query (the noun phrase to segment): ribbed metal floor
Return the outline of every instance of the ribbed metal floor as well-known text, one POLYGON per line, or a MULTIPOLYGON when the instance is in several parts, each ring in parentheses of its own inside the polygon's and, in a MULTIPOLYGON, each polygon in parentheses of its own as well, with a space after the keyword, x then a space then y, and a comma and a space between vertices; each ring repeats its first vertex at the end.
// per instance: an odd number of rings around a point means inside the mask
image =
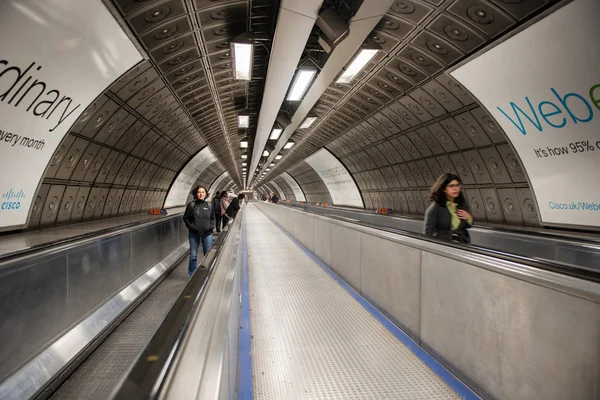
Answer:
POLYGON ((458 399, 458 395, 355 300, 259 210, 251 204, 246 209, 246 224, 248 243, 249 285, 252 343, 253 389, 255 399, 458 399))
POLYGON ((164 318, 171 306, 183 289, 189 278, 187 271, 188 265, 187 256, 125 320, 98 348, 61 387, 51 398, 57 400, 72 400, 76 399, 95 400, 101 400, 108 399, 113 390, 148 342, 164 318))

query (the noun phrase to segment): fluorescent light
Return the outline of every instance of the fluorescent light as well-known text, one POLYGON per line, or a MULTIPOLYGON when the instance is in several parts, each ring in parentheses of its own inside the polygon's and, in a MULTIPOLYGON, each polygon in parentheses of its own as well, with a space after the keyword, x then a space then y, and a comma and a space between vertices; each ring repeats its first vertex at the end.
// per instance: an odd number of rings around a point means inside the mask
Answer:
POLYGON ((242 164, 243 167, 247 166, 247 164, 248 163, 244 162, 242 164))
POLYGON ((263 155, 264 156, 266 157, 269 156, 270 153, 266 150, 264 150, 263 155))
POLYGON ((284 147, 284 149, 290 149, 294 144, 294 142, 287 142, 284 147))
POLYGON ((243 148, 247 148, 248 146, 248 141, 240 141, 240 147, 243 148))
POLYGON ((246 171, 246 170, 245 166, 243 169, 242 167, 242 171, 246 171))
POLYGON ((253 45, 248 43, 233 43, 234 51, 235 78, 239 80, 251 80, 252 61, 252 57, 253 45))
POLYGON ((270 167, 273 167, 275 164, 276 163, 272 163, 271 162, 270 167))
POLYGON ((283 131, 283 129, 279 128, 274 128, 269 138, 271 140, 277 140, 280 136, 283 131))
POLYGON ((378 50, 374 49, 361 49, 360 52, 354 59, 348 67, 338 79, 335 83, 342 84, 350 83, 354 78, 371 59, 377 54, 378 50))
POLYGON ((267 168, 266 171, 270 171, 270 168, 267 168))
POLYGON ((278 155, 274 158, 277 160, 281 159, 282 157, 282 155, 278 155))
POLYGON ((299 129, 307 129, 316 121, 317 117, 307 117, 302 123, 299 127, 299 129))
POLYGON ((247 159, 247 155, 243 154, 245 155, 241 155, 241 159, 247 159))
POLYGON ((292 88, 289 93, 287 97, 287 101, 298 101, 302 99, 313 79, 317 72, 317 69, 300 69, 297 73, 292 84, 292 88))
POLYGON ((249 115, 238 115, 238 127, 241 128, 248 128, 249 126, 249 115))

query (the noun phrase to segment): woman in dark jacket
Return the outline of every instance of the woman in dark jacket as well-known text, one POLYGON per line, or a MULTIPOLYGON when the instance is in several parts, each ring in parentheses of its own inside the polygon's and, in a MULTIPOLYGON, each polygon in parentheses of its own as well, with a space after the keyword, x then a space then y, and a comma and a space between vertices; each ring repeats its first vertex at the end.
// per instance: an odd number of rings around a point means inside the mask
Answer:
POLYGON ((457 241, 464 243, 469 243, 470 241, 468 230, 472 225, 473 219, 469 212, 469 208, 462 192, 462 183, 458 175, 447 173, 438 178, 430 190, 430 198, 432 202, 425 213, 425 234, 431 236, 457 241))
POLYGON ((213 207, 211 203, 205 201, 208 194, 206 190, 203 186, 199 186, 193 189, 192 194, 195 200, 189 203, 186 208, 183 218, 185 224, 189 231, 188 235, 190 248, 188 272, 190 276, 195 272, 197 264, 197 254, 200 243, 202 243, 203 250, 203 254, 206 255, 212 246, 213 238, 213 231, 216 219, 213 207))

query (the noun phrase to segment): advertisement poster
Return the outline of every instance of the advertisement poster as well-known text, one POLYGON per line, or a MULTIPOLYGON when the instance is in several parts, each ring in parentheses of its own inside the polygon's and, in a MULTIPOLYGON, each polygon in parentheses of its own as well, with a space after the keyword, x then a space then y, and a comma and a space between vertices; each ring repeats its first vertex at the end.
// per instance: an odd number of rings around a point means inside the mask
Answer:
POLYGON ((538 204, 542 224, 600 227, 600 69, 600 39, 597 33, 598 19, 600 15, 600 2, 596 0, 574 0, 507 40, 453 71, 451 75, 473 94, 501 125, 519 156, 527 173, 538 204))
POLYGON ((206 146, 193 157, 180 172, 172 185, 166 198, 164 208, 184 206, 191 200, 190 193, 192 187, 196 181, 204 171, 207 168, 217 160, 215 156, 210 149, 206 146))
POLYGON ((309 157, 305 160, 319 175, 329 190, 334 205, 343 205, 364 208, 363 202, 359 191, 352 177, 345 167, 341 164, 339 160, 335 157, 326 149, 322 149, 309 157))
POLYGON ((0 229, 24 226, 39 183, 54 152, 75 121, 91 102, 114 81, 143 58, 101 1, 86 1, 84 6, 77 0, 4 0, 0 2, 0 98, 0 168, 3 172, 0 176, 0 229))
POLYGON ((294 178, 286 172, 285 172, 280 175, 286 182, 291 188, 297 201, 301 201, 305 202, 307 200, 306 199, 303 192, 298 184, 294 178))

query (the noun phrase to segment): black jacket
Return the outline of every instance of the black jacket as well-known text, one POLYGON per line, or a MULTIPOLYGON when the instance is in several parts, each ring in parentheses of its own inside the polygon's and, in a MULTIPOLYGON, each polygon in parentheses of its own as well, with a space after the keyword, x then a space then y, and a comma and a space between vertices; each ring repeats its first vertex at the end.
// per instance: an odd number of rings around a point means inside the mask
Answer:
POLYGON ((203 200, 195 200, 187 205, 183 218, 184 223, 189 230, 202 236, 206 236, 212 233, 216 223, 216 219, 214 210, 212 204, 209 203, 203 200))
POLYGON ((271 202, 274 203, 278 203, 279 199, 276 195, 273 195, 271 199, 271 202))
POLYGON ((236 196, 231 202, 228 207, 226 211, 226 213, 229 217, 234 218, 235 218, 240 208, 240 205, 239 200, 236 196))
MULTIPOLYGON (((446 204, 440 204, 436 202, 432 202, 426 211, 425 216, 425 235, 437 237, 453 241, 453 234, 456 235, 455 239, 462 242, 469 243, 470 241, 470 237, 467 229, 471 227, 470 226, 467 221, 460 220, 460 224, 457 230, 453 232, 451 226, 452 220, 450 212, 446 206, 446 204)), ((462 209, 469 212, 468 206, 465 204, 459 204, 456 209, 462 209)))
POLYGON ((221 215, 221 201, 220 197, 214 197, 212 201, 212 205, 215 213, 215 215, 221 215))

